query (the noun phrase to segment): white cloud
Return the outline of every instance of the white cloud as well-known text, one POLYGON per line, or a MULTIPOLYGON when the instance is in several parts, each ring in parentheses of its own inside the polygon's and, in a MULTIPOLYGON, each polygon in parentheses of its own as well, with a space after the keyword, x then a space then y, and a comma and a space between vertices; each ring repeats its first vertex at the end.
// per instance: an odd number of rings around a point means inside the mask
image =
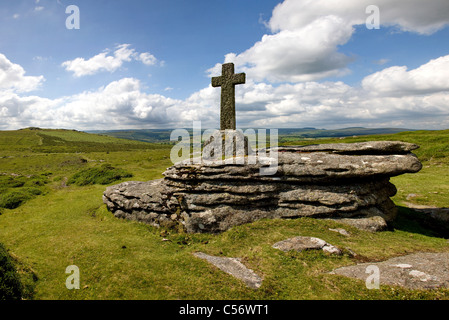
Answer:
MULTIPOLYGON (((225 56, 225 62, 234 62, 239 70, 243 70, 256 81, 287 82, 313 81, 333 76, 345 75, 348 71, 346 66, 352 61, 351 57, 338 52, 338 47, 348 42, 354 31, 354 26, 364 24, 369 16, 366 12, 366 8, 374 3, 370 0, 285 0, 274 8, 271 18, 267 24, 272 33, 263 36, 261 40, 245 51, 239 54, 230 53, 225 56)), ((394 26, 400 30, 422 34, 431 34, 449 24, 449 0, 433 0, 430 6, 427 1, 419 0, 378 0, 375 4, 379 7, 381 27, 394 26)), ((210 74, 217 71, 217 66, 209 70, 210 74)))
POLYGON ((36 6, 35 9, 35 11, 41 11, 45 8, 42 6, 36 6))
POLYGON ((76 59, 63 62, 62 65, 68 71, 73 72, 75 77, 79 77, 96 74, 101 71, 105 71, 114 72, 122 66, 124 62, 129 62, 133 60, 138 60, 143 62, 144 64, 149 65, 155 64, 157 60, 154 56, 149 53, 136 53, 134 49, 130 48, 130 44, 122 44, 117 46, 112 56, 108 49, 101 53, 87 60, 83 58, 76 58, 76 59))
POLYGON ((13 17, 15 19, 17 19, 21 16, 18 14, 14 14, 13 17))
MULTIPOLYGON (((341 82, 322 82, 310 81, 296 84, 286 83, 275 85, 248 79, 247 83, 236 87, 236 101, 237 125, 241 128, 300 127, 339 128, 349 126, 382 127, 400 127, 421 129, 441 129, 449 127, 449 85, 445 73, 448 56, 430 61, 413 70, 407 71, 405 67, 386 68, 365 78, 361 87, 354 87, 341 82), (391 92, 395 88, 407 91, 407 95, 396 95, 391 92), (429 85, 439 90, 428 90, 429 85)), ((209 86, 194 93, 185 100, 172 99, 163 95, 146 93, 139 80, 132 78, 124 78, 94 90, 56 99, 49 99, 36 96, 23 96, 24 89, 36 88, 40 82, 38 77, 31 77, 32 81, 25 76, 22 67, 12 64, 4 56, 0 56, 0 70, 4 70, 3 64, 10 65, 8 76, 9 81, 1 80, 0 84, 15 83, 12 87, 0 87, 0 129, 15 129, 30 126, 80 129, 173 128, 190 127, 193 121, 202 121, 203 128, 218 128, 220 109, 220 89, 209 86), (18 77, 14 83, 14 76, 18 77)))
POLYGON ((274 35, 264 35, 261 41, 257 42, 253 47, 238 55, 230 54, 226 56, 225 62, 233 62, 247 73, 249 77, 257 81, 267 80, 271 82, 277 82, 288 81, 292 82, 309 81, 342 74, 347 72, 346 66, 352 59, 336 51, 337 46, 346 43, 352 35, 352 26, 345 23, 344 19, 334 16, 325 16, 300 29, 285 29, 274 35))
MULTIPOLYGON (((423 128, 437 129, 449 127, 449 90, 423 94, 419 92, 402 97, 390 96, 381 92, 369 91, 362 87, 353 87, 341 82, 328 82, 320 83, 312 81, 303 83, 274 85, 265 83, 255 83, 250 80, 247 84, 238 86, 236 90, 236 100, 237 126, 243 128, 321 127, 328 128, 339 128, 347 126, 423 128)), ((92 129, 160 128, 170 128, 191 127, 193 121, 201 120, 203 128, 218 128, 220 108, 220 89, 209 86, 194 93, 185 100, 172 99, 162 95, 145 93, 138 79, 124 78, 92 91, 86 91, 75 95, 52 100, 34 96, 24 97, 9 91, 0 92, 0 105, 1 129, 11 129, 29 126, 71 128, 83 130, 92 129)))
POLYGON ((384 95, 394 95, 399 96, 411 94, 416 94, 443 91, 449 90, 449 73, 446 71, 449 70, 449 55, 430 61, 416 69, 408 71, 406 66, 396 66, 388 68, 365 77, 362 82, 362 85, 365 90, 384 95))
POLYGON ((420 0, 378 0, 374 2, 371 0, 306 0, 301 1, 295 0, 285 0, 284 2, 276 6, 269 22, 269 26, 273 32, 281 30, 303 28, 322 16, 333 15, 340 17, 349 24, 354 25, 364 24, 369 14, 366 13, 366 8, 370 5, 376 5, 380 10, 380 24, 386 26, 391 26, 395 25, 403 31, 409 31, 424 34, 430 34, 440 29, 449 24, 449 2, 445 0, 432 0, 431 2, 420 0))
POLYGON ((150 66, 156 64, 157 60, 153 55, 147 52, 139 54, 136 58, 136 60, 138 60, 145 64, 146 65, 150 66))
POLYGON ((53 100, 35 96, 28 96, 22 97, 15 93, 6 91, 0 91, 0 129, 15 129, 22 128, 34 125, 37 117, 40 120, 36 123, 44 123, 49 124, 54 121, 54 114, 52 114, 52 108, 60 103, 60 99, 53 100))
POLYGON ((141 92, 139 80, 130 78, 125 78, 91 92, 87 91, 75 95, 52 100, 33 96, 29 97, 21 97, 14 93, 0 92, 0 113, 3 119, 9 119, 5 121, 1 121, 0 126, 4 129, 10 127, 23 127, 30 126, 72 128, 86 129, 91 128, 131 127, 135 125, 140 125, 144 122, 149 124, 168 121, 166 108, 173 105, 174 100, 158 95, 152 95, 141 92))
MULTIPOLYGON (((361 87, 353 87, 341 82, 325 82, 321 83, 313 81, 293 84, 285 83, 276 86, 265 83, 255 83, 250 79, 247 84, 238 86, 236 90, 237 116, 238 127, 310 127, 339 128, 349 126, 384 127, 398 127, 424 129, 443 129, 449 127, 449 76, 446 71, 448 67, 449 55, 428 62, 413 70, 407 71, 407 67, 392 67, 370 75, 365 78, 361 87)), ((216 97, 210 104, 218 106, 220 98, 216 97)), ((215 73, 220 69, 215 68, 215 73)), ((203 95, 202 99, 208 100, 203 95)))
POLYGON ((140 86, 140 82, 136 79, 130 78, 125 78, 118 81, 115 81, 106 86, 101 88, 94 92, 85 92, 68 98, 66 103, 56 111, 62 116, 69 113, 73 122, 83 126, 96 124, 100 126, 109 126, 107 125, 119 126, 123 124, 131 125, 143 122, 151 123, 166 122, 167 118, 166 108, 173 106, 174 100, 159 95, 142 93, 140 86))
POLYGON ((21 93, 22 92, 29 92, 38 89, 39 87, 45 80, 43 76, 25 76, 25 71, 20 65, 12 63, 11 61, 6 58, 6 56, 0 53, 0 90, 8 90, 21 93))

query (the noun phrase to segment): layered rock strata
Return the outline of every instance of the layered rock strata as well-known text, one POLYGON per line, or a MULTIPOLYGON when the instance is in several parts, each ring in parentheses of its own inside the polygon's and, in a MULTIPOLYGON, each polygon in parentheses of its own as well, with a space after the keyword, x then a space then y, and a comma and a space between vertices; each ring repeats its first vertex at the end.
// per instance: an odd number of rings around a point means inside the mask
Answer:
POLYGON ((396 208, 390 198, 396 194, 396 187, 388 181, 391 177, 406 173, 414 173, 419 171, 422 165, 412 151, 419 147, 413 144, 393 141, 383 141, 348 144, 324 144, 320 145, 279 147, 269 151, 277 151, 277 171, 272 175, 261 175, 261 169, 273 164, 274 158, 252 158, 253 156, 235 157, 222 161, 210 161, 206 163, 197 163, 190 161, 180 162, 167 169, 163 179, 145 182, 126 182, 106 188, 103 198, 109 209, 116 217, 140 221, 156 226, 181 224, 187 232, 222 232, 234 226, 266 218, 288 218, 305 217, 326 218, 347 220, 374 217, 383 225, 395 218, 396 208))

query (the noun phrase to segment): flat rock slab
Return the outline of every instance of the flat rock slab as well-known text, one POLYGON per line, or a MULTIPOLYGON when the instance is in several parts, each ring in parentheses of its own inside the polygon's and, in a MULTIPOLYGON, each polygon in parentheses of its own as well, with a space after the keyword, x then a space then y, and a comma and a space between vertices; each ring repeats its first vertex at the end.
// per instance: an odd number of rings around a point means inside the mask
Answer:
POLYGON ((337 254, 341 254, 341 250, 321 239, 313 237, 298 236, 298 237, 291 238, 275 243, 272 247, 280 250, 286 252, 292 250, 298 251, 311 250, 322 250, 329 253, 337 254))
POLYGON ((223 271, 239 279, 245 283, 249 287, 253 289, 258 289, 261 285, 263 279, 260 277, 252 270, 243 265, 238 258, 233 258, 212 256, 201 252, 197 252, 193 254, 199 258, 206 260, 223 271))
POLYGON ((449 288, 449 253, 417 253, 409 255, 393 258, 382 262, 374 263, 366 263, 335 269, 330 273, 367 281, 365 280, 370 276, 370 272, 367 272, 367 267, 372 265, 379 267, 380 285, 393 285, 400 286, 411 289, 426 289, 449 288))
POLYGON ((371 142, 347 143, 327 144, 323 144, 303 146, 281 146, 277 148, 278 151, 299 152, 317 152, 315 151, 345 154, 390 154, 394 153, 399 154, 404 154, 419 148, 419 146, 415 144, 402 142, 403 141, 369 141, 371 142))

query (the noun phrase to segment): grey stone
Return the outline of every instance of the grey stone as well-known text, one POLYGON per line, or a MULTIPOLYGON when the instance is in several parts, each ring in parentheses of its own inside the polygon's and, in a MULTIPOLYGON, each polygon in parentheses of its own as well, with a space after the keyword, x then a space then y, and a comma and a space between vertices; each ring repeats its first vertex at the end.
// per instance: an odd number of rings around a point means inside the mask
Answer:
POLYGON ((336 232, 345 236, 350 236, 350 233, 344 229, 342 228, 338 228, 332 229, 334 228, 329 228, 330 231, 336 232))
POLYGON ((319 238, 312 237, 296 236, 298 237, 291 238, 275 243, 272 247, 280 250, 286 252, 292 250, 296 251, 313 250, 322 250, 329 253, 341 255, 341 251, 336 247, 319 238))
MULTIPOLYGON (((274 177, 281 182, 304 183, 324 183, 332 181, 355 179, 368 179, 376 177, 391 177, 407 173, 416 173, 423 167, 415 155, 411 154, 405 155, 345 155, 316 152, 305 155, 294 152, 279 152, 278 157, 278 166, 277 173, 273 176, 265 176, 259 174, 261 167, 267 166, 259 161, 254 164, 248 163, 251 157, 244 157, 241 164, 235 163, 223 163, 223 161, 212 161, 205 164, 193 164, 186 162, 180 162, 165 171, 164 176, 169 179, 178 180, 211 180, 215 179, 230 180, 240 180, 245 181, 250 180, 272 182, 274 177)), ((240 160, 236 157, 236 163, 240 160)))
POLYGON ((299 236, 285 240, 275 243, 272 247, 280 250, 286 252, 292 250, 299 251, 315 249, 322 249, 327 243, 323 240, 318 238, 312 237, 305 237, 299 236))
POLYGON ((332 254, 341 255, 342 253, 342 251, 336 247, 332 245, 328 244, 327 244, 321 249, 325 252, 332 254))
POLYGON ((295 152, 318 152, 316 151, 343 154, 350 154, 354 155, 359 154, 375 154, 379 155, 386 154, 406 154, 414 150, 419 148, 419 146, 415 144, 398 141, 371 141, 369 142, 349 143, 327 144, 323 144, 303 146, 281 146, 277 148, 280 152, 284 151, 295 152))
POLYGON ((257 275, 254 271, 248 268, 241 263, 240 259, 236 258, 220 257, 212 256, 201 252, 197 252, 193 254, 197 257, 205 260, 217 267, 221 270, 233 276, 242 281, 249 287, 253 289, 258 289, 262 284, 263 279, 257 275))
POLYGON ((369 275, 366 268, 373 265, 379 267, 380 277, 380 285, 391 285, 400 286, 411 289, 426 289, 449 288, 449 253, 416 253, 408 255, 394 258, 382 262, 372 263, 365 263, 339 268, 332 271, 331 274, 341 275, 366 281, 369 275))

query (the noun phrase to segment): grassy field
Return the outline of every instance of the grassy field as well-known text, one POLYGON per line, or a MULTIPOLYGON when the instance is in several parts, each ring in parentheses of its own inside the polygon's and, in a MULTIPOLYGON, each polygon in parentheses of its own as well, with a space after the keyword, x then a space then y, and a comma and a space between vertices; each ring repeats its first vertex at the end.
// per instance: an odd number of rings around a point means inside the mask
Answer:
POLYGON ((351 234, 349 238, 327 229, 340 226, 334 222, 305 218, 289 220, 264 220, 234 228, 219 235, 183 234, 113 217, 102 202, 102 194, 107 185, 95 184, 82 186, 68 183, 79 172, 106 166, 125 171, 132 176, 108 184, 113 184, 126 180, 147 180, 161 178, 164 170, 171 165, 169 157, 171 146, 138 142, 63 130, 28 130, 0 132, 0 203, 14 203, 6 195, 24 193, 24 199, 16 206, 0 208, 0 241, 8 250, 24 284, 24 298, 29 299, 304 299, 449 299, 449 290, 420 291, 383 286, 378 290, 367 290, 364 282, 327 274, 334 268, 364 261, 380 261, 391 257, 420 251, 433 252, 449 251, 447 239, 440 233, 426 226, 427 217, 404 207, 406 202, 447 207, 449 202, 449 131, 422 131, 376 136, 291 142, 293 144, 379 140, 398 140, 416 143, 422 146, 416 152, 424 166, 420 173, 392 178, 392 182, 398 187, 398 193, 393 199, 399 207, 399 216, 390 230, 375 234, 344 226, 351 234), (240 257, 246 265, 264 278, 262 287, 257 290, 249 289, 241 282, 192 255, 196 251, 231 257, 240 257), (271 247, 275 242, 298 235, 319 237, 343 249, 345 254, 341 256, 330 256, 320 252, 284 253, 271 247), (65 285, 68 275, 64 272, 69 265, 78 265, 80 272, 80 290, 68 290, 65 285), (350 250, 357 253, 356 257, 349 255, 350 250), (407 201, 409 194, 416 195, 407 201))

